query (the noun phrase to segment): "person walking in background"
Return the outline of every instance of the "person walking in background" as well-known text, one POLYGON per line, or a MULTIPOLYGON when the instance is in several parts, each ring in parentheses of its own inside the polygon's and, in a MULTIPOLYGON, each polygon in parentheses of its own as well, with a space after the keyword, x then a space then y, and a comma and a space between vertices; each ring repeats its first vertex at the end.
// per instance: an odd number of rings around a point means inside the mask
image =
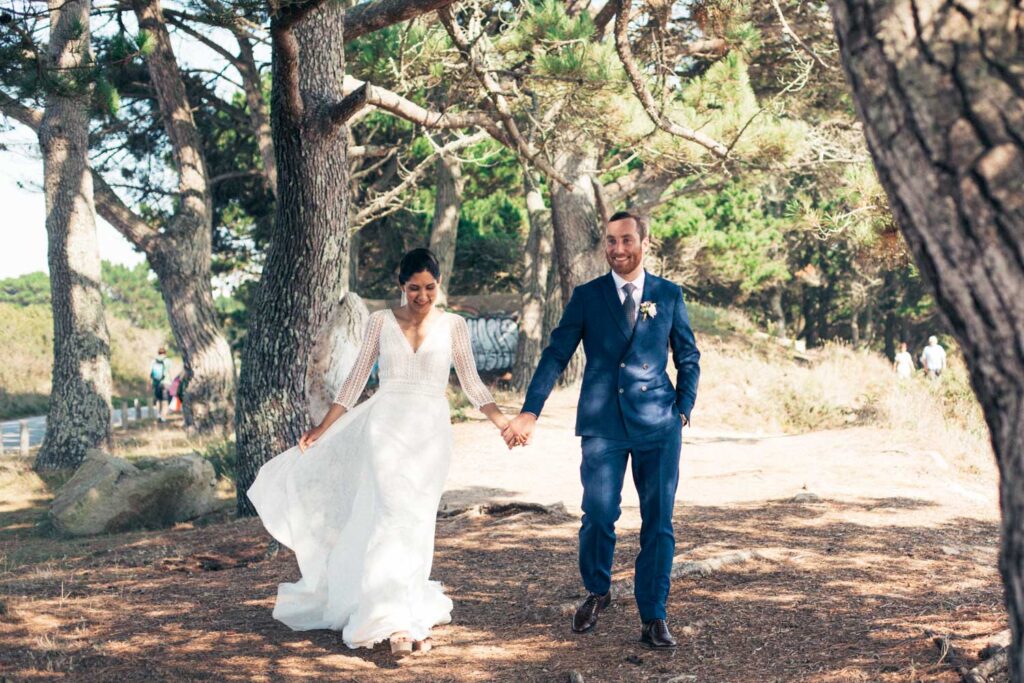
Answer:
POLYGON ((169 376, 171 367, 164 347, 160 347, 156 357, 151 364, 150 375, 154 399, 156 403, 158 422, 166 422, 166 412, 170 399, 168 387, 169 376))
POLYGON ((929 337, 928 344, 923 351, 921 357, 921 361, 922 367, 930 378, 935 379, 939 377, 946 366, 946 352, 938 343, 937 337, 933 335, 929 337))
POLYGON ((176 412, 181 410, 182 402, 182 394, 183 372, 178 372, 170 384, 169 391, 170 402, 169 403, 169 412, 176 412))
POLYGON ((900 349, 895 356, 893 366, 895 372, 900 379, 906 379, 912 376, 914 369, 914 364, 912 356, 908 350, 908 346, 906 342, 901 342, 900 349))

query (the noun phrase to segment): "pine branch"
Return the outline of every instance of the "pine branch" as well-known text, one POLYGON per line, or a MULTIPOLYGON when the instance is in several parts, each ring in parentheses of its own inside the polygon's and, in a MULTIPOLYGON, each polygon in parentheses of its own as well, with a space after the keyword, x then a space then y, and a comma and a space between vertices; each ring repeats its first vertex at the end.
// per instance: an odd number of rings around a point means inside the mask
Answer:
MULTIPOLYGON (((152 239, 158 235, 157 231, 126 205, 104 179, 102 175, 95 170, 91 169, 94 199, 97 212, 134 245, 147 253, 152 239)), ((28 107, 0 90, 0 111, 18 121, 38 134, 43 118, 43 113, 36 109, 28 107)))
POLYGON ((401 118, 430 129, 453 129, 482 128, 498 141, 507 144, 505 137, 491 117, 481 112, 453 113, 428 110, 416 103, 389 90, 346 76, 344 88, 348 93, 342 100, 329 108, 325 118, 327 126, 339 126, 344 124, 367 105, 371 105, 401 118))
POLYGON ((482 59, 476 55, 477 43, 471 43, 451 13, 450 8, 446 7, 438 12, 441 21, 453 42, 484 88, 496 110, 500 124, 506 135, 511 147, 521 158, 537 168, 553 180, 561 184, 569 190, 574 185, 543 158, 540 152, 529 143, 519 130, 510 107, 500 85, 483 63, 482 59))
POLYGON ((489 136, 485 133, 480 132, 470 136, 454 140, 442 147, 436 148, 434 152, 422 161, 397 185, 386 192, 374 198, 352 218, 353 231, 357 230, 371 221, 394 212, 403 205, 393 201, 399 197, 408 190, 415 186, 423 176, 432 171, 437 159, 482 141, 489 136))
POLYGON ((627 31, 632 0, 614 0, 617 4, 617 11, 614 28, 614 34, 617 52, 637 97, 653 123, 660 129, 670 134, 703 146, 717 156, 725 158, 729 152, 727 147, 704 133, 682 126, 670 120, 658 107, 648 88, 643 75, 636 65, 628 39, 627 31))

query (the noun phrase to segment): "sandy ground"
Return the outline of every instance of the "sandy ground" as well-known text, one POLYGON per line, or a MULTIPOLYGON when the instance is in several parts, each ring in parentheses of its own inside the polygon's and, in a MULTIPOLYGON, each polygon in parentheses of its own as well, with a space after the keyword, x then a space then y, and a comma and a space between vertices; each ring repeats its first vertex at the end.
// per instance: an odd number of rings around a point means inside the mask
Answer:
MULTIPOLYGON (((933 514, 958 516, 966 512, 981 519, 999 520, 995 467, 990 463, 952 463, 919 436, 863 427, 793 436, 723 432, 700 426, 699 412, 694 413, 695 427, 684 428, 677 506, 724 505, 783 499, 809 491, 824 498, 849 501, 894 498, 926 500, 936 504, 933 514)), ((457 425, 454 456, 444 505, 456 506, 490 500, 519 500, 548 504, 562 502, 573 514, 579 511, 582 489, 579 478, 580 439, 574 435, 576 391, 566 390, 554 393, 545 408, 531 446, 508 450, 493 425, 481 418, 457 425)), ((623 526, 640 525, 636 490, 628 474, 623 490, 623 526)), ((508 404, 501 408, 510 415, 519 408, 508 404)))
MULTIPOLYGON (((575 555, 580 493, 578 440, 572 435, 574 394, 564 391, 553 395, 531 447, 508 452, 490 424, 474 420, 456 425, 456 451, 444 504, 451 511, 484 501, 564 502, 569 514, 457 514, 439 518, 434 576, 444 583, 456 604, 452 624, 435 629, 437 648, 430 656, 395 662, 383 647, 350 652, 333 631, 293 633, 270 618, 275 585, 298 576, 289 551, 265 558, 267 538, 257 520, 235 520, 225 515, 165 530, 69 541, 39 535, 32 526, 45 509, 44 498, 0 507, 0 680, 147 681, 217 680, 462 681, 567 681, 574 671, 586 681, 957 681, 956 664, 972 665, 988 637, 1006 626, 996 562, 998 518, 994 469, 987 463, 950 462, 918 438, 866 427, 797 436, 725 434, 700 425, 684 431, 682 478, 676 507, 677 553, 695 560, 755 549, 762 557, 673 582, 668 615, 681 646, 671 653, 652 653, 637 647, 638 618, 629 597, 617 601, 592 634, 573 636, 563 606, 581 598, 575 555), (950 635, 963 661, 941 660, 931 641, 933 634, 950 635), (814 492, 819 499, 793 503, 794 494, 814 492)), ((616 579, 629 579, 639 523, 635 492, 627 477, 615 570, 616 579)))

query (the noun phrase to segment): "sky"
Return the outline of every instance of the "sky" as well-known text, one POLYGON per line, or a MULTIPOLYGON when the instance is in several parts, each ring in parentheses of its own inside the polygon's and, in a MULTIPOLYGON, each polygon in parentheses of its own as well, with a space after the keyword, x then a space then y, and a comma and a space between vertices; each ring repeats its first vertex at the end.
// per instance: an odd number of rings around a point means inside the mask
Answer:
MULTIPOLYGON (((42 190, 43 169, 36 135, 20 124, 0 114, 0 213, 3 238, 0 242, 0 279, 41 271, 47 272, 47 237, 45 227, 45 202, 42 190)), ((97 215, 98 242, 101 259, 130 266, 145 261, 144 256, 103 219, 97 215)), ((172 43, 181 63, 186 66, 216 70, 224 67, 224 61, 206 48, 172 31, 172 43)), ((255 51, 258 62, 269 61, 269 50, 266 45, 256 44, 255 51)), ((235 88, 223 81, 214 86, 219 93, 225 96, 235 88)), ((129 14, 126 18, 130 32, 135 29, 129 14)), ((229 39, 224 45, 231 50, 233 44, 229 39)))
MULTIPOLYGON (((45 228, 45 204, 42 188, 43 169, 36 136, 26 128, 11 120, 11 129, 0 132, 0 172, 0 211, 3 217, 3 237, 0 248, 0 279, 41 271, 47 272, 47 234, 45 228)), ((97 217, 99 248, 101 258, 118 264, 133 265, 144 261, 144 256, 140 253, 112 227, 101 218, 97 217)))

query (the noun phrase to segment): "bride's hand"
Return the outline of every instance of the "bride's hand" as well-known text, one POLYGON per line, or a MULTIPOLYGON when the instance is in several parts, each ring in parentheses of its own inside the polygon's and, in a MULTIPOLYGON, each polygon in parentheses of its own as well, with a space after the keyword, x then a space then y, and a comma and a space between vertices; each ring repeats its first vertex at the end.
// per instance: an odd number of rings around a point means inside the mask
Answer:
POLYGON ((319 426, 315 428, 312 428, 303 433, 299 440, 298 445, 301 452, 303 452, 315 443, 323 433, 319 426))

